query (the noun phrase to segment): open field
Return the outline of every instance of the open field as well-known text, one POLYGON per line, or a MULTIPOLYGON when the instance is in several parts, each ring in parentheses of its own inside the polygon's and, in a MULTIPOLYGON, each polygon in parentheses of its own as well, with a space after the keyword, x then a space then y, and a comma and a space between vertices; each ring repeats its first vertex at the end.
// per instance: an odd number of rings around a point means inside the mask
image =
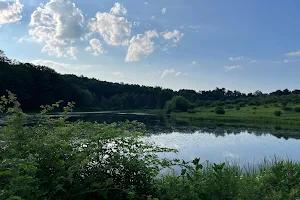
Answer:
MULTIPOLYGON (((238 107, 238 109, 235 107, 225 108, 225 115, 215 113, 215 107, 200 107, 196 108, 190 112, 177 112, 171 113, 172 117, 179 120, 188 120, 192 121, 199 120, 212 121, 228 123, 243 123, 264 124, 283 125, 300 126, 300 113, 293 111, 283 111, 282 107, 271 105, 266 106, 252 106, 238 107), (280 111, 282 112, 281 116, 277 116, 273 113, 276 111, 280 111)), ((295 104, 293 107, 297 107, 295 104)))

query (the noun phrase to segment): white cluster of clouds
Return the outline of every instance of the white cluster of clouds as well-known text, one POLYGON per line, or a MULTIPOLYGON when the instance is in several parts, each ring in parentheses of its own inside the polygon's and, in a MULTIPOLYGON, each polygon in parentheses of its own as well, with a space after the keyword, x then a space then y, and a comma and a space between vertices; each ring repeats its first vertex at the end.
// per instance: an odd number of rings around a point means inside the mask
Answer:
MULTIPOLYGON (((128 12, 127 8, 123 5, 117 2, 106 12, 97 12, 94 17, 85 20, 83 13, 76 5, 72 0, 50 0, 45 4, 40 4, 31 15, 30 19, 28 36, 21 37, 17 42, 34 41, 43 44, 42 52, 59 57, 68 57, 75 60, 80 50, 78 43, 88 41, 89 45, 84 50, 95 56, 106 53, 103 46, 106 45, 114 47, 119 46, 127 48, 127 53, 125 57, 125 62, 137 62, 145 58, 154 52, 156 45, 154 38, 159 38, 172 41, 172 47, 176 47, 178 42, 181 40, 184 34, 177 30, 158 33, 155 29, 151 28, 143 33, 132 35, 132 30, 135 26, 139 26, 139 22, 130 22, 125 16, 128 12)), ((21 20, 23 7, 18 0, 0 0, 0 24, 15 22, 21 20)), ((163 15, 168 11, 166 7, 161 10, 163 15)), ((155 15, 150 18, 154 19, 155 15)), ((145 2, 146 6, 149 3, 145 2)))
POLYGON ((91 39, 89 43, 90 43, 90 46, 86 47, 85 50, 86 51, 93 51, 93 53, 91 53, 95 56, 99 56, 99 54, 102 54, 106 52, 103 48, 101 43, 98 39, 94 38, 92 39, 91 39))
POLYGON ((20 21, 22 18, 23 5, 21 4, 19 0, 0 0, 0 25, 11 23, 14 23, 20 21))
POLYGON ((116 2, 112 8, 111 7, 110 13, 114 15, 125 15, 127 14, 127 10, 124 6, 117 2, 117 4, 116 2))
POLYGON ((152 40, 152 38, 156 37, 160 37, 159 36, 156 30, 150 30, 152 31, 147 31, 143 34, 138 34, 137 36, 133 36, 133 37, 130 41, 130 43, 125 60, 126 62, 130 62, 139 61, 144 58, 153 53, 154 49, 154 43, 152 40))
POLYGON ((96 17, 89 20, 88 25, 89 30, 93 33, 99 33, 99 35, 103 38, 106 43, 113 46, 117 46, 121 45, 125 46, 128 45, 128 37, 131 36, 131 31, 132 25, 126 18, 122 17, 109 13, 103 13, 97 12, 96 17))
POLYGON ((169 40, 173 39, 173 42, 174 44, 179 42, 182 38, 184 35, 184 34, 177 30, 172 31, 174 32, 163 32, 162 34, 165 40, 169 40))
POLYGON ((50 0, 46 5, 39 7, 35 10, 31 16, 31 20, 29 25, 34 28, 29 30, 29 35, 33 37, 37 42, 42 42, 46 44, 41 51, 46 52, 50 55, 55 55, 59 57, 68 55, 75 59, 77 52, 77 48, 72 46, 72 45, 76 40, 81 38, 84 32, 84 28, 83 25, 84 21, 84 17, 80 9, 77 8, 74 3, 69 0, 50 0))
POLYGON ((163 72, 161 76, 161 78, 163 78, 168 75, 171 75, 178 76, 182 75, 182 72, 177 72, 173 69, 167 69, 164 71, 163 72))

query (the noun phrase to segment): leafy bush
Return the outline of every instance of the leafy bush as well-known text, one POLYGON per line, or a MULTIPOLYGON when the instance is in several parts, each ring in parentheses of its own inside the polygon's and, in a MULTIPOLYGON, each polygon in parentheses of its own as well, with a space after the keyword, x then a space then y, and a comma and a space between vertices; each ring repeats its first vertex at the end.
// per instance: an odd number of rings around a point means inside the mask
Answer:
POLYGON ((186 112, 191 113, 195 113, 197 112, 193 109, 188 109, 188 111, 186 112))
POLYGON ((292 107, 288 107, 284 106, 283 108, 282 106, 282 110, 287 111, 293 111, 293 108, 292 107))
POLYGON ((170 114, 172 112, 176 111, 183 112, 187 112, 189 108, 190 109, 191 109, 195 107, 192 103, 183 97, 181 96, 176 96, 172 98, 172 100, 166 102, 164 110, 166 114, 170 114))
POLYGON ((240 107, 236 107, 236 110, 239 111, 240 109, 240 107))
POLYGON ((274 114, 276 116, 281 116, 282 114, 282 112, 280 111, 275 111, 274 114))
POLYGON ((240 102, 239 107, 245 107, 247 105, 245 103, 241 103, 240 102))
POLYGON ((0 103, 0 112, 6 113, 5 126, 0 127, 0 199, 110 199, 114 200, 121 199, 144 199, 153 193, 155 179, 159 172, 159 168, 168 165, 168 161, 158 159, 157 153, 169 151, 169 149, 161 148, 140 140, 140 136, 144 134, 144 126, 136 122, 130 122, 107 124, 101 124, 78 121, 74 123, 66 121, 68 112, 72 109, 74 103, 69 103, 64 109, 65 115, 57 119, 51 118, 45 114, 59 106, 59 103, 43 107, 42 113, 34 118, 35 123, 30 126, 26 126, 28 116, 22 112, 15 96, 9 92, 8 97, 2 97, 0 103))
POLYGON ((220 107, 218 107, 215 109, 215 113, 218 114, 223 114, 221 115, 225 114, 225 112, 224 108, 220 107))
POLYGON ((300 111, 300 107, 295 107, 294 110, 295 112, 299 113, 300 111))
POLYGON ((235 108, 231 105, 226 105, 225 107, 226 109, 230 109, 235 108))

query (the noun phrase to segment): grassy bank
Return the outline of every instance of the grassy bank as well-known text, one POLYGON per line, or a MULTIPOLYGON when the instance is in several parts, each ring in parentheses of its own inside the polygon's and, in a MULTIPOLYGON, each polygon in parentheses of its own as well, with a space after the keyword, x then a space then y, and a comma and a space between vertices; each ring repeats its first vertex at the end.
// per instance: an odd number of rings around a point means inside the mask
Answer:
POLYGON ((249 124, 261 124, 284 125, 292 127, 295 126, 300 126, 300 113, 293 111, 284 111, 282 107, 274 106, 270 105, 268 106, 255 106, 235 107, 225 108, 225 114, 216 114, 215 111, 216 107, 202 107, 196 108, 189 112, 180 112, 176 113, 176 112, 171 113, 171 116, 175 119, 179 120, 202 121, 208 121, 228 123, 249 124), (276 117, 275 111, 280 111, 281 115, 276 117))

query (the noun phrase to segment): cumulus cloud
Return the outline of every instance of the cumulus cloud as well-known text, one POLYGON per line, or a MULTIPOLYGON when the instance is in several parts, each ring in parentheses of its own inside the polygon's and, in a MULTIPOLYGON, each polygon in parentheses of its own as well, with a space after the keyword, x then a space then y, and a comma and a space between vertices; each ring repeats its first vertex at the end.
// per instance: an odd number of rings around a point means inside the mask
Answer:
POLYGON ((99 56, 99 54, 102 54, 106 52, 103 48, 101 42, 97 39, 93 38, 95 39, 91 39, 89 43, 90 43, 90 47, 89 45, 86 49, 85 47, 85 51, 93 51, 93 55, 95 56, 99 56))
POLYGON ((184 35, 184 34, 177 30, 172 31, 174 32, 163 32, 162 34, 165 40, 169 40, 173 39, 173 43, 177 43, 181 40, 184 35))
POLYGON ((124 6, 117 2, 117 4, 116 2, 112 8, 111 7, 110 13, 114 15, 125 15, 127 14, 127 10, 124 6))
POLYGON ((245 58, 242 56, 238 57, 229 57, 229 59, 227 60, 234 61, 243 60, 245 58))
POLYGON ((228 71, 240 68, 240 65, 234 65, 232 66, 226 66, 224 67, 225 71, 228 71))
POLYGON ((164 14, 165 14, 167 10, 165 6, 161 11, 163 15, 164 14))
POLYGON ((289 56, 300 56, 300 51, 296 51, 294 52, 290 52, 285 55, 289 56))
POLYGON ((157 37, 159 37, 158 33, 154 30, 149 30, 151 31, 147 31, 143 34, 138 34, 137 36, 133 36, 131 40, 130 41, 129 46, 125 60, 127 62, 132 62, 139 61, 144 58, 153 53, 154 49, 154 43, 152 40, 152 38, 157 37))
POLYGON ((46 5, 39 7, 32 13, 30 22, 29 26, 36 27, 29 30, 29 34, 38 42, 45 42, 46 44, 41 51, 46 52, 50 55, 55 55, 58 57, 70 55, 72 58, 76 50, 70 46, 78 39, 80 39, 83 34, 84 30, 83 26, 84 20, 81 10, 78 9, 75 4, 68 0, 50 0, 46 5))
POLYGON ((23 5, 18 1, 20 0, 0 0, 0 25, 11 23, 14 23, 20 21, 22 18, 23 5))
POLYGON ((112 13, 116 13, 111 11, 111 13, 103 13, 98 12, 95 18, 90 19, 88 23, 88 27, 92 33, 99 33, 103 38, 106 43, 113 46, 126 45, 128 45, 128 39, 131 35, 131 31, 132 25, 126 18, 118 16, 112 13))
POLYGON ((67 55, 71 56, 71 58, 76 59, 76 56, 78 52, 77 48, 72 46, 73 47, 70 47, 67 51, 67 55))

